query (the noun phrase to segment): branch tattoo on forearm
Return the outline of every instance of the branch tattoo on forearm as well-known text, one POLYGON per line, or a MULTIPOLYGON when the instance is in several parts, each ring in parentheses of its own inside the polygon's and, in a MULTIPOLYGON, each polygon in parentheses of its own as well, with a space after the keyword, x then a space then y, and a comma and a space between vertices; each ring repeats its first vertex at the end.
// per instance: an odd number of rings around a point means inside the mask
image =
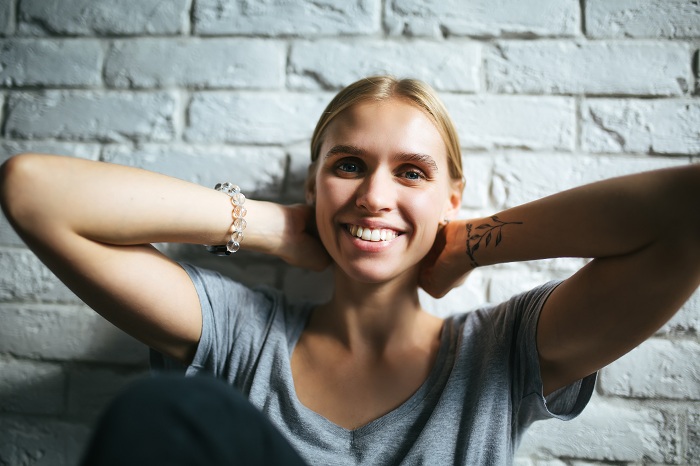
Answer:
POLYGON ((502 234, 502 230, 505 225, 510 225, 523 224, 523 222, 506 222, 499 219, 495 214, 491 219, 494 223, 484 223, 474 228, 473 223, 467 223, 466 228, 467 232, 466 251, 474 268, 479 266, 474 254, 479 250, 483 242, 485 248, 489 246, 495 232, 495 240, 494 247, 497 247, 501 242, 503 238, 502 234))

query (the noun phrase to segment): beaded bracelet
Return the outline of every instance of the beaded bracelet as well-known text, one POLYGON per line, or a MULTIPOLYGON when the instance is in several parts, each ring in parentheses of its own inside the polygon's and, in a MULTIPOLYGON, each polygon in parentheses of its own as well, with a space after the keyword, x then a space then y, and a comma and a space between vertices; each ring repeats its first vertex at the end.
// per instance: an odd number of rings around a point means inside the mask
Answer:
POLYGON ((247 212, 246 208, 242 206, 247 198, 241 191, 240 187, 228 182, 215 184, 217 185, 213 188, 230 196, 233 208, 232 213, 233 221, 231 238, 226 245, 206 246, 207 250, 211 253, 222 256, 229 255, 238 251, 240 247, 240 243, 244 236, 243 231, 246 228, 247 224, 244 218, 247 212))

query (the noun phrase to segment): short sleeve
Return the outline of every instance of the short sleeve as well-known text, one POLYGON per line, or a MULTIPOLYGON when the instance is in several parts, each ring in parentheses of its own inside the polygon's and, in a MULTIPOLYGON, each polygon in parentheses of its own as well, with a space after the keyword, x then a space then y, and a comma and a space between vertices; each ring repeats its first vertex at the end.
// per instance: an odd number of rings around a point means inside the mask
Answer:
POLYGON ((245 387, 247 369, 254 366, 272 318, 271 314, 274 308, 274 297, 264 291, 252 290, 216 272, 183 263, 181 265, 191 278, 199 298, 202 315, 202 331, 194 358, 189 366, 183 365, 151 349, 151 368, 156 371, 171 370, 183 372, 188 376, 204 372, 226 380, 241 389, 245 387))
POLYGON ((503 344, 507 346, 510 355, 511 373, 511 395, 513 403, 513 419, 521 428, 525 428, 535 421, 551 418, 566 420, 573 419, 581 413, 591 398, 595 386, 596 374, 592 374, 554 392, 546 397, 543 396, 543 384, 541 376, 537 343, 537 327, 541 311, 548 297, 562 281, 552 281, 534 289, 516 296, 499 306, 493 315, 495 330, 504 340, 503 344))

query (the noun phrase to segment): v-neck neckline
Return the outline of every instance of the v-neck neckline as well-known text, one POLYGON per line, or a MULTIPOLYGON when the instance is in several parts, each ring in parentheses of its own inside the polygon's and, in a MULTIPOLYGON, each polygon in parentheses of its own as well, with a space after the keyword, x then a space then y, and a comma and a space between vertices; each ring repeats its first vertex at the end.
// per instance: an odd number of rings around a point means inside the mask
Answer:
POLYGON ((357 438, 361 436, 368 435, 385 425, 393 422, 410 412, 422 402, 435 386, 436 382, 445 369, 451 347, 453 320, 451 316, 444 319, 440 333, 440 341, 437 355, 428 375, 419 387, 409 398, 393 409, 359 427, 352 429, 348 429, 337 424, 305 405, 299 400, 294 383, 291 367, 291 356, 307 324, 315 305, 310 303, 305 306, 302 318, 299 319, 299 325, 289 334, 287 363, 285 367, 286 375, 290 382, 290 399, 296 411, 305 416, 313 418, 314 422, 324 426, 326 430, 337 436, 347 438, 357 438))

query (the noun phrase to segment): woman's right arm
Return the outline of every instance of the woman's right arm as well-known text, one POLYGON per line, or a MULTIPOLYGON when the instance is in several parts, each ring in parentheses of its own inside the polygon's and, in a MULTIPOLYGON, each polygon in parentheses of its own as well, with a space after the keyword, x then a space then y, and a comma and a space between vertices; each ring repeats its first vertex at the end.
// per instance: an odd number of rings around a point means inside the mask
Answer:
MULTIPOLYGON (((150 243, 167 242, 206 244, 225 244, 229 238, 232 219, 230 198, 226 194, 177 179, 135 168, 72 158, 33 154, 24 154, 10 159, 2 167, 0 174, 0 201, 7 217, 20 236, 41 260, 79 297, 96 311, 126 332, 150 346, 176 359, 187 362, 193 357, 201 332, 201 311, 197 294, 187 274, 179 265, 156 250, 150 243)), ((305 233, 308 211, 303 207, 283 207, 275 203, 246 201, 248 226, 242 247, 280 256, 292 264, 319 269, 327 264, 327 257, 319 242, 305 233)))

